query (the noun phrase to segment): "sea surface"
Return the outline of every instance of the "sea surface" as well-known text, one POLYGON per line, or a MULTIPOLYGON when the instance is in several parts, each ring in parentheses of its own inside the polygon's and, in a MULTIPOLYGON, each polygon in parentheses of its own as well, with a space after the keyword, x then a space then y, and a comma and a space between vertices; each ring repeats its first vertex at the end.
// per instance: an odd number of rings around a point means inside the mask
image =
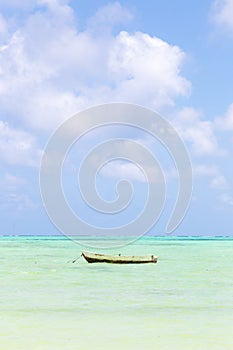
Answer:
POLYGON ((0 350, 7 350, 79 350, 100 349, 145 350, 149 349, 172 350, 233 350, 233 239, 219 238, 212 239, 163 237, 151 238, 144 238, 122 248, 115 248, 107 253, 136 254, 154 254, 159 256, 158 264, 130 265, 88 264, 81 258, 72 264, 73 259, 79 256, 82 250, 88 250, 68 239, 52 237, 0 237, 0 350))

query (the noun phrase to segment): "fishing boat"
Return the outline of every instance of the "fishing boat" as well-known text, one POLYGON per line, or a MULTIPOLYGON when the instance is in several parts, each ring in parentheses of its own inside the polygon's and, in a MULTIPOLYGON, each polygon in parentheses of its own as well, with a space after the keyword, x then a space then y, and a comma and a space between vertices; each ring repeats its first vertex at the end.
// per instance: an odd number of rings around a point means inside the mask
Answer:
POLYGON ((156 263, 158 258, 154 255, 142 256, 125 256, 118 254, 120 255, 113 255, 99 254, 87 252, 82 252, 82 256, 85 258, 88 263, 102 263, 123 264, 135 264, 152 263, 156 263))

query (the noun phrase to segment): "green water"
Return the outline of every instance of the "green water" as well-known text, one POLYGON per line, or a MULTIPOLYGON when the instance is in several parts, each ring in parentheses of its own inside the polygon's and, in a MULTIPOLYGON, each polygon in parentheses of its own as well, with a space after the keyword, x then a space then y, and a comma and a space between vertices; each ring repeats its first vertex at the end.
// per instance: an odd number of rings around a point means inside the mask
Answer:
POLYGON ((74 264, 68 261, 77 257, 83 248, 69 240, 12 238, 1 238, 0 243, 0 316, 0 350, 22 350, 31 349, 35 350, 112 349, 134 349, 187 350, 228 350, 233 349, 233 240, 163 239, 143 239, 123 248, 115 248, 114 253, 131 254, 155 254, 159 256, 158 264, 138 265, 87 264, 82 258, 74 264))

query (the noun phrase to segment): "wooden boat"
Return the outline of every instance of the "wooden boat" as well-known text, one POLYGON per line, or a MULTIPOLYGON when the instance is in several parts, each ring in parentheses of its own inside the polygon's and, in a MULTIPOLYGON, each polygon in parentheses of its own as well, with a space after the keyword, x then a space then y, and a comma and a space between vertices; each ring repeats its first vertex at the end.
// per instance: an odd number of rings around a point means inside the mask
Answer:
POLYGON ((87 252, 82 252, 82 256, 85 258, 88 263, 102 263, 123 264, 133 264, 152 263, 156 263, 158 258, 154 255, 142 256, 130 256, 114 255, 98 254, 87 252))

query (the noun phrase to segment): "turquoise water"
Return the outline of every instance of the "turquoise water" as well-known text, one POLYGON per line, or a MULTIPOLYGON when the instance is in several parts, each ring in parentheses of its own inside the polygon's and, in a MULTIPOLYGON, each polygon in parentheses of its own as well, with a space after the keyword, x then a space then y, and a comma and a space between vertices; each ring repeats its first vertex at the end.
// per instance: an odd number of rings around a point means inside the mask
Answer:
POLYGON ((0 348, 4 350, 20 350, 31 349, 35 350, 112 349, 143 349, 158 348, 162 350, 186 349, 193 350, 232 350, 233 346, 232 336, 233 324, 233 239, 188 239, 156 238, 142 239, 123 248, 115 248, 111 253, 134 254, 154 254, 159 256, 158 264, 138 265, 130 265, 88 264, 81 258, 74 265, 71 261, 81 253, 82 247, 67 239, 36 238, 16 238, 2 237, 0 241, 0 279, 1 283, 0 296, 0 348))

